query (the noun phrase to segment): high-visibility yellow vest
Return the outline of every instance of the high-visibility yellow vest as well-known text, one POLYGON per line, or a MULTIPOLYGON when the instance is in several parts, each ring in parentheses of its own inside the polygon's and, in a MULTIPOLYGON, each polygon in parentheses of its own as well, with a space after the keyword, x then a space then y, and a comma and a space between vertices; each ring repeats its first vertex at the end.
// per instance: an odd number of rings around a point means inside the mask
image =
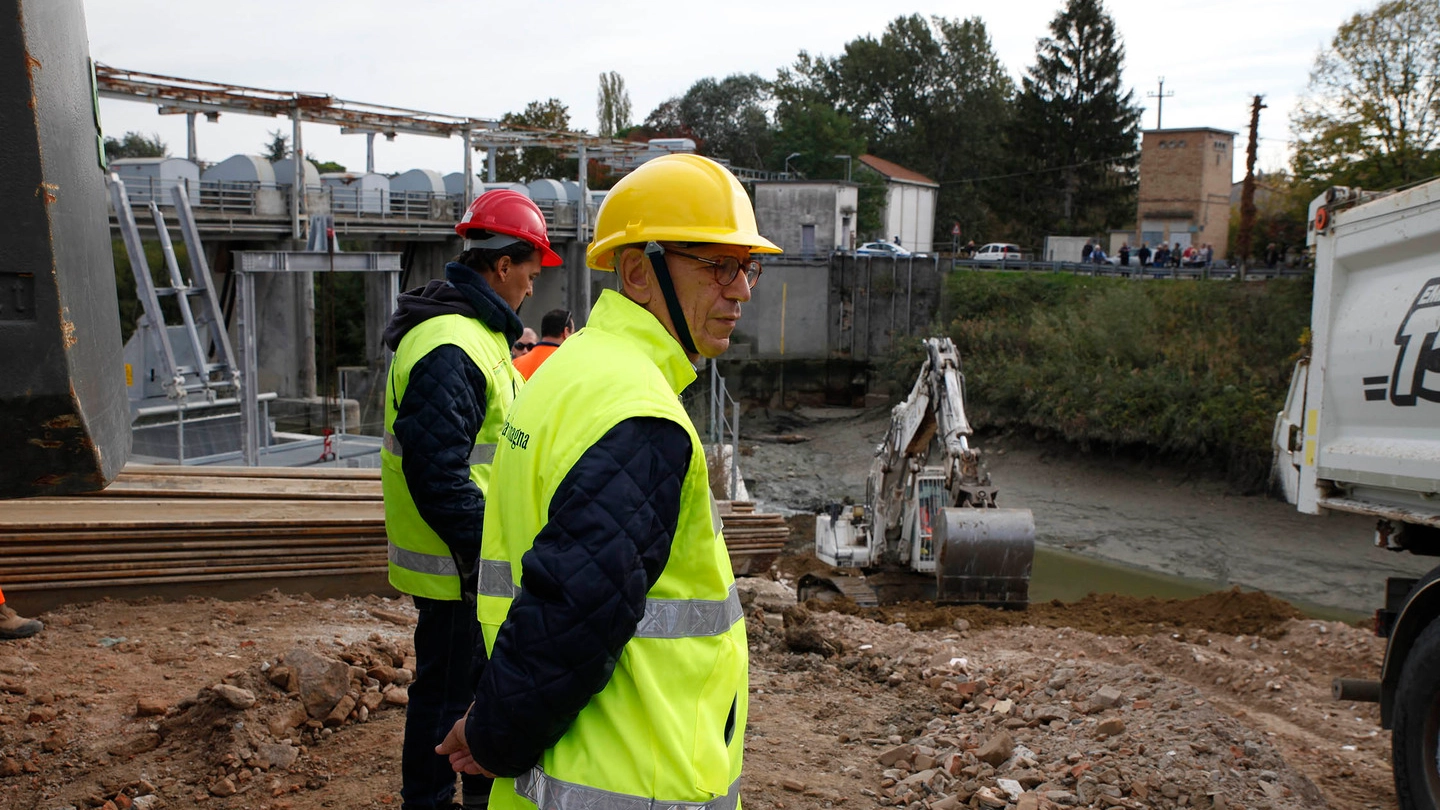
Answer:
POLYGON ((402 469, 403 448, 393 432, 397 404, 403 399, 412 367, 434 348, 448 344, 460 347, 484 374, 486 382, 486 410, 470 456, 470 478, 487 496, 496 446, 503 423, 523 379, 512 367, 506 337, 490 329, 477 319, 453 313, 428 319, 404 334, 392 362, 385 400, 385 431, 381 454, 381 474, 385 511, 390 583, 401 592, 437 600, 461 600, 459 573, 447 545, 422 519, 413 500, 402 469))
POLYGON ((691 461, 681 489, 681 509, 668 563, 647 597, 644 618, 622 653, 608 685, 591 699, 559 742, 544 753, 539 765, 516 779, 497 779, 491 795, 491 810, 638 810, 669 802, 697 803, 686 810, 736 810, 747 714, 748 658, 744 621, 710 489, 703 447, 677 396, 697 375, 678 344, 652 315, 612 290, 603 292, 585 328, 570 337, 520 393, 504 429, 496 459, 497 487, 486 508, 477 612, 490 651, 521 581, 521 560, 544 525, 555 490, 582 454, 621 421, 634 417, 661 417, 681 425, 690 437, 691 461))

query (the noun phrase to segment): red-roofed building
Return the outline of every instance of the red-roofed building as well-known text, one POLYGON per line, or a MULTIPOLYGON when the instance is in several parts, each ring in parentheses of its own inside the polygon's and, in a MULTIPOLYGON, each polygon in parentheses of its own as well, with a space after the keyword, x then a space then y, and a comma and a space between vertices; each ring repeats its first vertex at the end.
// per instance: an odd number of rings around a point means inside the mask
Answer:
POLYGON ((881 176, 887 185, 886 200, 882 217, 884 232, 876 237, 892 242, 898 235, 900 245, 913 252, 928 253, 933 250, 933 242, 936 202, 939 184, 928 177, 887 160, 870 155, 861 155, 858 160, 862 167, 881 176))

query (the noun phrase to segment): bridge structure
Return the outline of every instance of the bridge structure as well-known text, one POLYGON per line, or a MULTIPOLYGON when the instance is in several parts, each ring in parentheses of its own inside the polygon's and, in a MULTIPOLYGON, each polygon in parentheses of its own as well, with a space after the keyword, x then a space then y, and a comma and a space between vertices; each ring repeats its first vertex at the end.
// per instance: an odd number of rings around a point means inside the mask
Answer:
MULTIPOLYGON (((579 171, 573 180, 539 179, 527 184, 527 192, 544 214, 552 244, 565 264, 540 276, 522 317, 534 328, 545 311, 564 307, 582 325, 599 290, 614 276, 589 272, 584 256, 599 204, 587 186, 591 159, 602 163, 614 174, 624 174, 665 151, 694 150, 695 142, 681 138, 638 143, 575 132, 518 127, 484 116, 430 112, 345 99, 322 93, 268 89, 171 76, 95 64, 95 91, 99 97, 155 105, 160 114, 187 116, 187 160, 167 159, 175 173, 168 175, 158 166, 118 165, 125 195, 113 197, 110 213, 113 232, 119 233, 122 199, 134 212, 129 224, 146 239, 162 241, 156 225, 173 217, 174 186, 183 185, 193 223, 232 331, 229 293, 238 287, 238 257, 248 253, 324 248, 328 239, 317 227, 333 228, 334 241, 354 250, 400 254, 402 290, 442 277, 445 262, 462 249, 453 227, 471 200, 497 180, 496 155, 502 149, 546 148, 578 161, 579 171), (250 179, 237 179, 231 172, 202 170, 197 151, 196 122, 201 115, 212 121, 228 113, 290 120, 292 158, 272 165, 260 157, 245 162, 250 179), (463 170, 437 183, 408 184, 373 174, 375 136, 391 140, 402 135, 460 140, 463 170), (339 126, 341 133, 367 137, 366 176, 351 184, 349 176, 318 175, 307 160, 303 138, 305 125, 339 126), (477 170, 477 154, 483 154, 483 179, 477 170)), ((251 373, 262 390, 275 393, 270 415, 290 414, 305 432, 326 421, 322 392, 340 385, 316 378, 316 344, 326 324, 317 324, 316 311, 326 306, 326 285, 317 286, 314 272, 302 271, 254 278, 248 297, 254 311, 257 368, 251 373)), ((350 376, 364 419, 379 400, 388 355, 380 339, 395 293, 385 279, 365 278, 365 368, 350 376)), ((788 175, 731 167, 743 183, 788 175)), ((436 181, 439 173, 414 170, 436 181)))
MULTIPOLYGON (((305 156, 302 124, 313 123, 340 127, 342 134, 364 134, 367 138, 367 172, 374 172, 374 136, 412 135, 461 139, 463 187, 451 192, 389 192, 387 206, 347 205, 328 188, 309 186, 294 194, 295 185, 268 188, 259 183, 202 183, 188 190, 202 235, 245 237, 305 239, 308 220, 318 214, 333 214, 337 234, 363 238, 442 239, 453 234, 453 227, 464 207, 476 194, 475 152, 485 150, 488 182, 496 182, 495 156, 499 148, 549 148, 578 159, 580 200, 588 200, 588 163, 591 158, 613 160, 619 172, 634 164, 633 157, 648 150, 648 145, 569 131, 536 129, 502 124, 494 118, 430 112, 338 98, 327 94, 250 87, 129 70, 97 63, 95 69, 96 91, 99 97, 155 104, 160 114, 184 114, 187 119, 187 157, 197 162, 196 120, 201 114, 214 121, 223 113, 291 119, 294 165, 304 166, 305 156)), ((538 201, 557 237, 585 241, 587 224, 594 220, 588 206, 559 201, 538 201)), ((134 203, 169 200, 168 190, 128 181, 134 203)))

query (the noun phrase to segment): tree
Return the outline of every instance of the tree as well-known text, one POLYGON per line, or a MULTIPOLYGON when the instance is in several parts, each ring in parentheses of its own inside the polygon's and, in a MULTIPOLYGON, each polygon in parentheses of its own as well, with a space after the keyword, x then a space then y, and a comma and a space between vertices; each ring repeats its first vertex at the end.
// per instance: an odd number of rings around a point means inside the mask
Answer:
POLYGON ((282 160, 290 156, 291 152, 289 138, 282 130, 276 129, 268 133, 271 139, 264 147, 263 155, 267 160, 274 162, 282 160))
POLYGON ((1440 0, 1389 0, 1369 12, 1358 12, 1339 28, 1329 47, 1318 53, 1306 93, 1291 116, 1295 144, 1292 167, 1297 178, 1310 183, 1312 190, 1331 185, 1355 185, 1372 188, 1387 188, 1440 173, 1440 0))
POLYGON ((107 161, 124 158, 163 157, 168 156, 168 147, 158 134, 147 136, 137 132, 127 132, 119 139, 108 137, 104 139, 104 150, 107 161))
POLYGON ((847 169, 846 161, 835 156, 849 155, 852 170, 855 161, 866 152, 865 139, 856 134, 854 122, 821 99, 781 101, 776 107, 774 141, 771 155, 764 165, 783 167, 789 155, 799 153, 790 163, 791 168, 808 179, 845 179, 847 169))
POLYGON ((949 222, 960 221, 969 234, 994 226, 993 198, 1006 192, 1001 186, 969 184, 969 179, 995 174, 1003 161, 1002 134, 1008 120, 1013 84, 995 54, 983 22, 979 19, 953 20, 912 15, 893 19, 878 40, 867 35, 847 43, 842 54, 833 58, 813 57, 803 51, 792 68, 782 70, 775 84, 775 95, 780 104, 776 114, 784 132, 788 109, 812 109, 823 102, 851 121, 856 138, 867 142, 870 152, 943 182, 937 207, 937 235, 948 234, 949 222))
POLYGON ((1131 223, 1135 218, 1140 110, 1130 90, 1121 91, 1124 50, 1112 19, 1105 11, 1100 0, 1070 0, 1050 23, 1050 35, 1037 42, 1037 62, 1027 70, 1016 106, 1016 116, 1009 143, 1013 158, 1012 173, 1019 174, 1009 189, 1016 203, 1011 215, 1025 226, 1023 238, 1034 244, 1048 233, 1090 234, 1131 223))
POLYGON ((613 137, 631 126, 632 106, 623 77, 617 72, 611 71, 599 75, 599 89, 597 95, 598 134, 602 137, 613 137))
MULTIPOLYGON (((1252 230, 1252 242, 1256 258, 1264 259, 1269 252, 1269 246, 1273 244, 1280 256, 1304 250, 1306 235, 1306 221, 1308 217, 1309 189, 1284 172, 1268 173, 1257 171, 1255 179, 1256 191, 1254 199, 1256 213, 1252 230)), ((1226 247, 1226 255, 1239 256, 1240 208, 1235 204, 1230 213, 1229 243, 1226 247)))
POLYGON ((646 119, 644 126, 654 137, 688 137, 697 140, 697 150, 704 155, 728 161, 737 167, 764 168, 771 153, 773 132, 767 107, 771 99, 769 83, 756 74, 735 74, 724 79, 704 78, 694 83, 683 96, 662 102, 646 119))
MULTIPOLYGON (((577 160, 564 158, 559 149, 543 146, 501 148, 497 150, 497 179, 510 182, 526 182, 539 179, 573 178, 578 176, 577 160)), ((552 98, 543 101, 531 101, 521 113, 507 113, 501 119, 502 128, 536 131, 543 133, 567 132, 571 129, 568 107, 558 99, 552 98)))

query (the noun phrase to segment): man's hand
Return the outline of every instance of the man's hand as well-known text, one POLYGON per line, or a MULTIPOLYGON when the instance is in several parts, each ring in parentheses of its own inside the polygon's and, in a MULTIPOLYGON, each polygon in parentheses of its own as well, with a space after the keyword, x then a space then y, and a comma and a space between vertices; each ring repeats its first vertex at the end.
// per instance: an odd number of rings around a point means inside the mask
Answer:
POLYGON ((494 778, 494 774, 481 767, 471 756, 465 737, 465 728, 468 717, 468 711, 454 725, 440 745, 435 750, 437 754, 448 756, 452 769, 457 772, 494 778))

